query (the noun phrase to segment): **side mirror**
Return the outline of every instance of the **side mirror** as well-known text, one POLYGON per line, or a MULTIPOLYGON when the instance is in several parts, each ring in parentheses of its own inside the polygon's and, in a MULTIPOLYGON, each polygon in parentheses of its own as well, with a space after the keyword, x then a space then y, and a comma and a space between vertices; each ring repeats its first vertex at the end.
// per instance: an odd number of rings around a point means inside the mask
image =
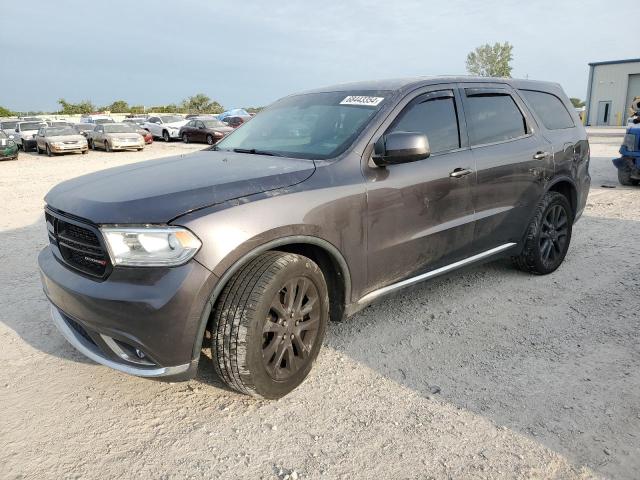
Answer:
POLYGON ((19 129, 17 126, 15 129, 16 134, 17 133, 19 133, 19 129))
POLYGON ((383 135, 374 145, 374 152, 372 159, 377 166, 382 167, 389 165, 399 164, 412 162, 424 159, 430 156, 430 146, 426 135, 421 133, 413 132, 394 132, 387 135, 383 135))

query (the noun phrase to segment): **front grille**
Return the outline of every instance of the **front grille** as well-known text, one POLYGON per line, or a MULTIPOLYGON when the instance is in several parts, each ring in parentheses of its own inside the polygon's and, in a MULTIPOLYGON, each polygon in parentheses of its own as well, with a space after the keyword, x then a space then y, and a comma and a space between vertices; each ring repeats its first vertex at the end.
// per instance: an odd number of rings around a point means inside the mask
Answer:
POLYGON ((109 259, 98 237, 98 231, 88 225, 84 226, 80 223, 46 210, 45 215, 50 242, 58 247, 63 260, 70 266, 86 274, 96 277, 102 278, 106 275, 109 264, 109 259))

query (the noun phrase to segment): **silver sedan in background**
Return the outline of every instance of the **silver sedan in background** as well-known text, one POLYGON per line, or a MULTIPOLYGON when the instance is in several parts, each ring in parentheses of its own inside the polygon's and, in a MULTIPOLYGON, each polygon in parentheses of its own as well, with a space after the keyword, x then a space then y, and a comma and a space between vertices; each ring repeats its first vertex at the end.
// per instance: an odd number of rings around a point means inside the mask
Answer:
POLYGON ((145 143, 144 138, 136 131, 136 127, 129 124, 121 123, 105 123, 96 125, 95 129, 88 132, 87 136, 90 148, 95 149, 103 149, 108 152, 115 150, 130 150, 134 149, 139 151, 143 150, 145 143))
POLYGON ((70 126, 56 126, 52 127, 44 127, 40 128, 36 136, 36 149, 38 154, 45 153, 49 156, 61 153, 80 153, 85 154, 89 151, 87 141, 83 136, 79 134, 70 126))

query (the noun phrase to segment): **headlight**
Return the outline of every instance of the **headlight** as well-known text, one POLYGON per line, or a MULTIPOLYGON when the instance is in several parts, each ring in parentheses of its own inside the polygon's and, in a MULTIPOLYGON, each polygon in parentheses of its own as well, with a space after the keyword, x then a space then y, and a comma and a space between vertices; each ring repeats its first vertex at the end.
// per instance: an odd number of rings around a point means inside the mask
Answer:
POLYGON ((63 143, 61 142, 52 142, 51 145, 55 147, 62 147, 63 145, 63 143))
POLYGON ((101 230, 106 241, 111 259, 114 265, 151 267, 156 266, 177 266, 185 263, 193 257, 201 246, 200 240, 187 229, 179 227, 142 227, 132 228, 110 227, 102 227, 101 230))

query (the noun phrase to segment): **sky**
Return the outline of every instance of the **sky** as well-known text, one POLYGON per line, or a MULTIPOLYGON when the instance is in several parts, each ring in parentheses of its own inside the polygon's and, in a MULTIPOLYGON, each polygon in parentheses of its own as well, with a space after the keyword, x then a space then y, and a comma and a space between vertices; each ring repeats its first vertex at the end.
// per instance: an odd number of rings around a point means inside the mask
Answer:
POLYGON ((19 111, 56 111, 59 97, 74 103, 87 99, 99 106, 121 99, 133 104, 147 106, 174 103, 201 92, 229 108, 266 105, 283 96, 302 90, 351 81, 415 76, 465 74, 466 54, 481 44, 507 41, 514 45, 513 77, 558 81, 570 96, 585 99, 589 62, 640 57, 640 45, 633 35, 638 0, 609 1, 599 0, 472 0, 423 1, 417 0, 281 0, 277 2, 254 0, 152 0, 31 0, 27 2, 3 1, 0 34, 0 106, 19 111))

